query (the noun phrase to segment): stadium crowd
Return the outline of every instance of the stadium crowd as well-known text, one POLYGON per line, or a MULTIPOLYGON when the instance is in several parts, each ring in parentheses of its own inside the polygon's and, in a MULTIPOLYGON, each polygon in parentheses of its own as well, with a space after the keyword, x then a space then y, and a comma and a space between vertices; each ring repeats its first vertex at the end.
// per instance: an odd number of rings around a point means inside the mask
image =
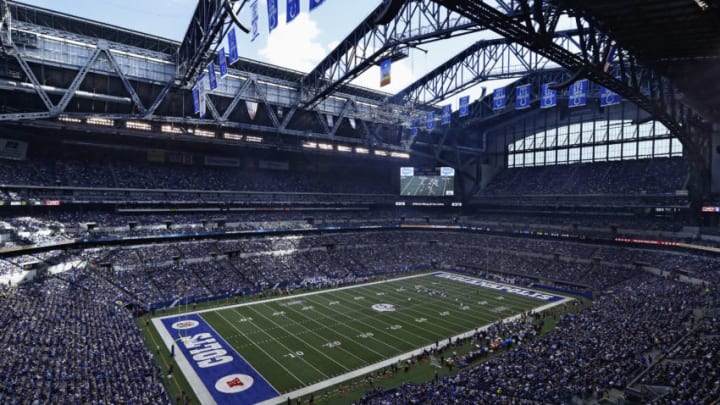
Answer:
POLYGON ((708 305, 702 289, 715 290, 718 270, 709 258, 586 244, 469 233, 401 230, 274 236, 92 249, 75 258, 88 265, 18 287, 2 286, 3 304, 0 309, 3 347, 8 347, 0 360, 0 402, 14 403, 55 401, 93 403, 167 403, 162 381, 167 382, 165 371, 156 368, 126 305, 149 308, 154 304, 176 305, 183 299, 195 301, 270 289, 281 283, 291 289, 359 282, 378 274, 389 275, 426 268, 464 268, 471 273, 508 282, 593 290, 595 301, 589 309, 563 317, 553 333, 536 339, 524 334, 508 352, 481 365, 469 367, 437 383, 407 384, 389 392, 369 392, 366 403, 436 403, 439 397, 461 403, 569 403, 572 399, 596 400, 624 387, 647 367, 657 366, 645 376, 647 383, 677 385, 676 398, 690 398, 689 403, 702 403, 702 399, 717 394, 716 357, 707 357, 716 346, 706 319, 693 334, 694 310, 708 305), (696 277, 706 277, 706 285, 694 286, 678 282, 672 270, 684 266, 685 260, 692 265, 696 277), (641 262, 667 271, 664 277, 653 275, 630 263, 641 262), (666 365, 657 367, 659 355, 672 353, 666 365), (698 373, 707 371, 715 381, 698 380, 698 373), (678 345, 688 335, 703 340, 678 345), (673 358, 689 351, 681 366, 673 358))

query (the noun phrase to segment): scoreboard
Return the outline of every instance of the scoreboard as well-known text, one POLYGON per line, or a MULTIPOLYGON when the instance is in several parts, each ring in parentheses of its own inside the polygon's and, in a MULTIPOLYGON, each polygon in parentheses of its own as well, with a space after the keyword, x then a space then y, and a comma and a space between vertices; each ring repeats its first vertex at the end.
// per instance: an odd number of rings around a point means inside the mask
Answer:
POLYGON ((449 197, 454 196, 455 178, 455 169, 451 167, 421 168, 406 167, 400 167, 400 195, 405 196, 418 196, 449 197))

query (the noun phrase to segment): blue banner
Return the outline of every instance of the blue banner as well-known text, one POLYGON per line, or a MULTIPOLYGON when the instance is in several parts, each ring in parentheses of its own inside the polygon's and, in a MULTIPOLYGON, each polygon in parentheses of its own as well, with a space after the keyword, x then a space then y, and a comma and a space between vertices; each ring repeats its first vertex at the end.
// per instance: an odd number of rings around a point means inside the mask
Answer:
POLYGON ((589 85, 589 81, 586 79, 574 82, 569 88, 568 93, 568 105, 570 108, 584 106, 587 104, 587 96, 589 85))
POLYGON ((550 88, 550 85, 555 84, 553 83, 542 84, 541 90, 540 103, 540 108, 542 109, 554 107, 557 105, 557 91, 550 88))
POLYGON ((418 134, 421 123, 420 119, 414 119, 411 121, 411 125, 412 129, 411 132, 413 136, 416 136, 418 134))
POLYGON ((268 24, 270 34, 278 25, 278 5, 277 0, 267 0, 268 24))
POLYGON ((254 0, 250 5, 251 9, 251 16, 252 14, 251 21, 251 42, 256 40, 256 38, 260 35, 259 30, 259 17, 258 4, 258 0, 254 0))
POLYGON ((426 115, 426 119, 425 126, 426 130, 432 130, 435 126, 435 112, 427 112, 426 115))
POLYGON ((620 95, 616 93, 611 90, 601 86, 600 89, 600 106, 603 107, 613 105, 620 104, 621 100, 620 95))
POLYGON ((516 87, 516 109, 520 110, 521 109, 526 109, 530 107, 531 103, 531 84, 521 85, 516 87))
POLYGON ((225 50, 224 48, 220 48, 218 55, 218 64, 220 73, 220 77, 223 78, 227 76, 228 72, 228 68, 225 50))
POLYGON ((193 87, 192 92, 194 111, 195 115, 200 113, 200 92, 198 88, 199 87, 193 87))
POLYGON ((506 88, 498 88, 493 91, 493 95, 492 110, 500 110, 505 108, 506 104, 506 88))
POLYGON ((442 107, 441 122, 442 125, 448 125, 451 123, 452 115, 452 106, 453 105, 449 104, 442 107))
POLYGON ((309 5, 309 10, 311 11, 313 10, 324 3, 325 0, 310 0, 309 5))
POLYGON ((231 65, 239 60, 239 58, 235 28, 234 27, 229 30, 228 35, 229 61, 231 65))
POLYGON ((286 23, 289 23, 293 21, 299 14, 300 9, 300 5, 299 0, 287 0, 286 5, 286 23))
POLYGON ((215 64, 212 60, 208 65, 209 83, 209 87, 211 91, 217 88, 217 80, 215 68, 215 64))
POLYGON ((468 115, 469 115, 469 96, 464 96, 459 98, 459 105, 458 116, 460 117, 464 117, 468 115))
POLYGON ((382 87, 391 83, 391 58, 387 58, 380 62, 380 73, 381 71, 380 86, 382 87))

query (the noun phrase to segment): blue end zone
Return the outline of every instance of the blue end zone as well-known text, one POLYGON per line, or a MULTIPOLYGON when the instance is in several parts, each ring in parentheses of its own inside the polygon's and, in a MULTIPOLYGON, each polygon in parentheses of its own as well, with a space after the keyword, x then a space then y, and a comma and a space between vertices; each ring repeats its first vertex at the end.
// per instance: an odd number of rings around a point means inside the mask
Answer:
POLYGON ((498 283, 471 277, 448 273, 443 272, 433 273, 434 276, 450 280, 473 285, 480 287, 531 298, 546 302, 555 302, 564 299, 565 297, 550 294, 546 293, 505 284, 498 283))
POLYGON ((161 319, 163 324, 172 337, 176 339, 175 345, 182 353, 188 361, 217 404, 253 404, 276 397, 280 394, 259 374, 219 335, 197 314, 191 314, 161 319))

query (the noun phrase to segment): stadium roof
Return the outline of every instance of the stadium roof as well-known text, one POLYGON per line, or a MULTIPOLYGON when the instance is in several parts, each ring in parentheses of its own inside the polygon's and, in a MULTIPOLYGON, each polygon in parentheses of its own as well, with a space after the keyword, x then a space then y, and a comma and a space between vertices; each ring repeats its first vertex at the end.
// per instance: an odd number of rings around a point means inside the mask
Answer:
POLYGON ((716 119, 720 116, 720 83, 717 79, 720 59, 720 6, 718 0, 597 0, 590 1, 570 0, 559 0, 566 6, 581 13, 586 19, 594 21, 620 43, 624 48, 629 49, 647 65, 659 70, 672 79, 685 94, 692 105, 699 111, 712 114, 716 119))

